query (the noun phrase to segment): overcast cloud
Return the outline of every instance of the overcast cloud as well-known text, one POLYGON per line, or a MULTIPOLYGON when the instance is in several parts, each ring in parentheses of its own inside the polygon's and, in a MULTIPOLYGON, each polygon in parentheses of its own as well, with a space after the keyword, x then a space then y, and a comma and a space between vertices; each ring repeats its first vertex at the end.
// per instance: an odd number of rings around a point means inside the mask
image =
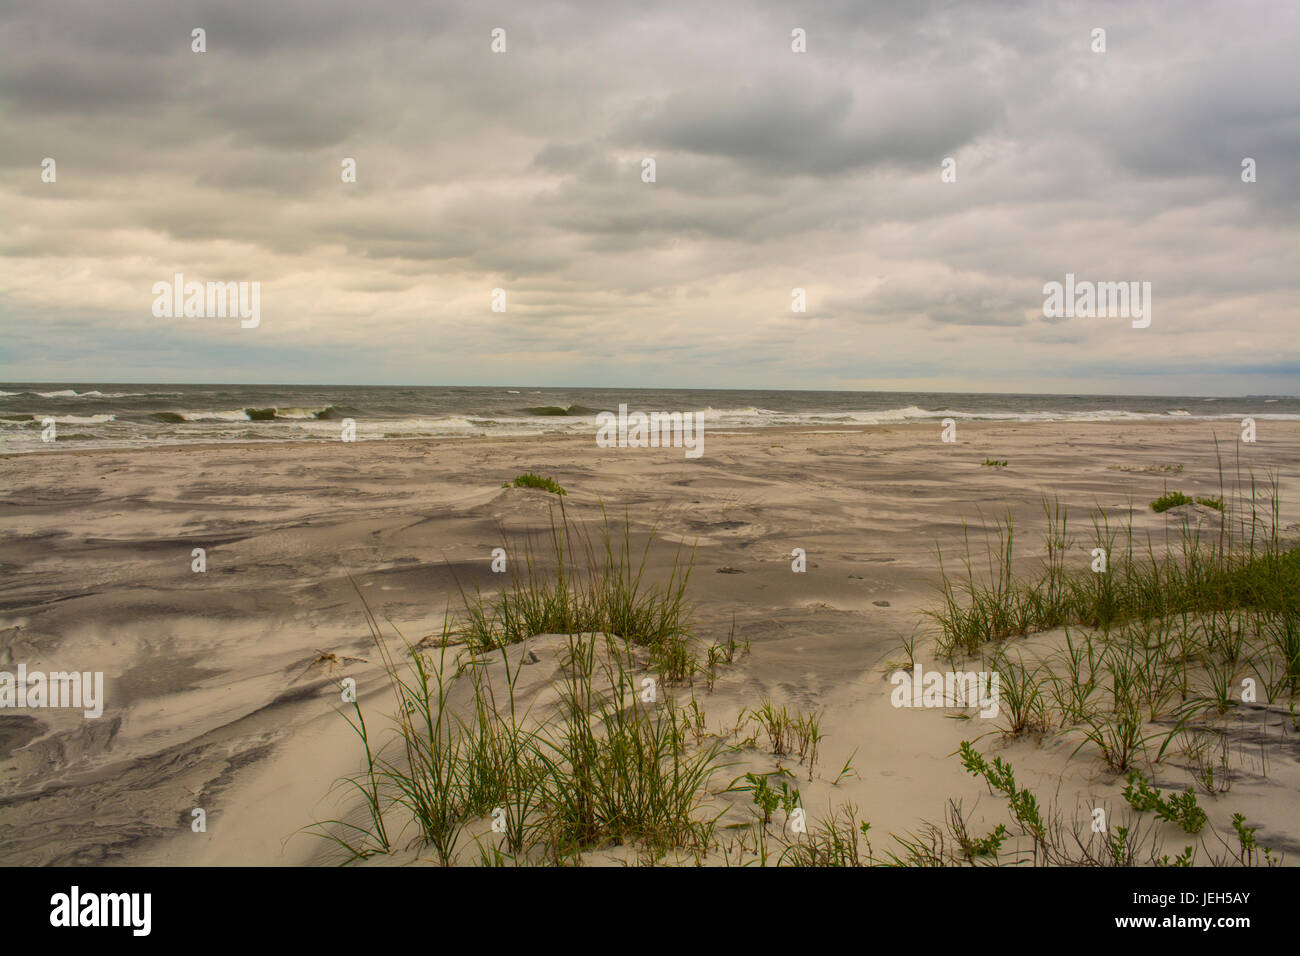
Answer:
POLYGON ((0 33, 0 377, 10 381, 288 382, 776 387, 1218 394, 1300 393, 1300 15, 1294 2, 549 3, 137 2, 2 1, 0 33), (1082 279, 1151 282, 1155 317, 1147 330, 1120 319, 1044 320, 1042 286, 1070 272, 1082 279), (154 318, 152 285, 179 272, 196 281, 260 281, 262 322, 154 318), (791 312, 792 288, 807 290, 807 313, 791 312), (356 158, 358 182, 341 182, 343 158, 356 158), (504 28, 509 52, 493 54, 490 32, 504 28), (507 290, 508 312, 489 310, 495 287, 507 290), (807 31, 807 53, 791 52, 792 29, 807 31), (655 158, 657 182, 642 183, 642 158, 655 158), (206 30, 207 53, 191 52, 193 28, 206 30), (43 158, 56 159, 57 182, 41 182, 43 158), (1258 182, 1242 183, 1243 158, 1256 160, 1258 182), (941 182, 941 162, 956 159, 957 182, 941 182), (1106 29, 1106 53, 1091 51, 1093 28, 1106 29))

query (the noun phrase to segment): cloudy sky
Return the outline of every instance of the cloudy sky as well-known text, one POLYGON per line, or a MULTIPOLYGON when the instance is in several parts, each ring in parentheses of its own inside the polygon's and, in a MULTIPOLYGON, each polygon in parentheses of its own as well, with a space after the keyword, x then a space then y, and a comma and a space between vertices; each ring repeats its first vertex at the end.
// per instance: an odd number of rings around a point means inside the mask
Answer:
POLYGON ((0 377, 8 381, 269 382, 832 388, 1193 394, 1300 394, 1300 6, 1293 2, 745 2, 460 3, 311 0, 239 3, 1 0, 0 18, 0 377), (1044 282, 1078 279, 1151 282, 1154 320, 1143 330, 1122 318, 1043 319, 1044 282), (189 280, 260 282, 261 326, 243 330, 235 318, 154 318, 152 286, 180 272, 189 280), (807 312, 792 312, 792 289, 806 289, 807 312), (356 159, 357 183, 342 182, 343 159, 356 159), (491 311, 492 289, 505 289, 507 312, 491 311), (191 51, 193 28, 206 30, 206 53, 191 51), (793 29, 806 30, 806 54, 791 51, 793 29), (1242 182, 1243 158, 1256 160, 1257 182, 1242 182), (41 181, 44 158, 56 160, 56 182, 41 181), (955 159, 956 183, 940 180, 944 159, 955 159), (505 30, 506 53, 491 51, 493 29, 505 30), (641 181, 644 158, 654 157, 656 182, 641 181), (1092 51, 1097 27, 1106 29, 1104 54, 1092 51))

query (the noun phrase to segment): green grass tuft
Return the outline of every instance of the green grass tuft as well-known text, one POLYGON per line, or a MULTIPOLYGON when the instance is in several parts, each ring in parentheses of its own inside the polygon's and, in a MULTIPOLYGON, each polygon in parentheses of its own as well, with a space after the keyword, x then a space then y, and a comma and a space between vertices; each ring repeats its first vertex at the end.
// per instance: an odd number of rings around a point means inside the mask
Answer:
POLYGON ((549 548, 536 549, 530 541, 507 550, 524 555, 521 561, 512 562, 510 586, 497 594, 463 594, 466 618, 461 630, 467 643, 478 650, 517 643, 539 633, 604 633, 648 649, 664 680, 681 681, 693 676, 697 665, 690 647, 690 608, 685 597, 694 555, 679 545, 666 581, 657 584, 648 579, 647 563, 655 535, 652 531, 639 555, 635 555, 627 522, 619 535, 606 514, 598 541, 571 525, 561 503, 561 518, 549 528, 549 548))
POLYGON ((549 477, 542 477, 530 472, 518 476, 511 482, 504 482, 501 487, 525 487, 536 488, 562 496, 566 495, 566 490, 549 477))
MULTIPOLYGON (((607 521, 598 545, 572 531, 566 519, 550 528, 556 566, 548 574, 538 556, 525 547, 525 568, 499 596, 466 596, 467 622, 446 616, 437 656, 401 638, 397 654, 362 596, 363 609, 393 695, 392 739, 378 747, 357 703, 349 722, 364 746, 365 771, 343 782, 363 795, 366 819, 322 821, 312 831, 345 850, 344 863, 406 848, 397 838, 414 830, 416 844, 444 866, 476 860, 486 865, 578 862, 590 850, 630 844, 661 854, 671 851, 703 854, 712 844, 717 813, 707 810, 712 777, 722 768, 723 743, 693 730, 689 712, 660 691, 647 696, 644 659, 685 679, 695 673, 684 594, 689 567, 676 562, 666 587, 643 582, 647 554, 634 563, 628 530, 618 543, 607 521), (540 632, 569 635, 561 657, 558 705, 541 718, 519 712, 514 691, 523 661, 508 646, 540 632), (458 635, 469 639, 464 653, 449 656, 458 635), (574 566, 573 554, 586 556, 584 566, 574 566)), ((815 761, 816 728, 801 724, 800 744, 815 761)), ((733 636, 724 647, 729 660, 736 647, 733 636)))
POLYGON ((1167 492, 1151 502, 1150 506, 1154 512, 1161 513, 1173 508, 1192 503, 1193 499, 1176 490, 1172 492, 1167 492))

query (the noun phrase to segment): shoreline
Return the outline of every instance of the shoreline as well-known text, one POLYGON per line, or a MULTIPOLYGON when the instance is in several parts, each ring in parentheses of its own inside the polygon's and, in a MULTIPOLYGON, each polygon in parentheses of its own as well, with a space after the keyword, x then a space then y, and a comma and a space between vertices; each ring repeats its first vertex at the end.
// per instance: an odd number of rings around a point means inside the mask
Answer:
MULTIPOLYGON (((597 427, 594 423, 590 432, 541 432, 517 435, 449 435, 391 438, 361 438, 345 443, 336 438, 309 438, 224 441, 218 440, 65 447, 42 448, 38 451, 0 451, 0 460, 24 458, 32 455, 158 452, 214 448, 245 449, 271 447, 328 447, 336 444, 394 446, 457 443, 465 444, 546 442, 563 440, 595 442, 597 427)), ((1234 433, 1240 433, 1240 422, 1234 416, 1225 418, 1170 418, 1166 420, 1107 420, 1103 421, 956 419, 959 433, 971 429, 1020 428, 1183 428, 1219 425, 1234 433)), ((866 424, 729 425, 715 428, 705 426, 705 435, 804 434, 872 434, 904 429, 940 431, 940 418, 932 420, 866 424)), ((1300 421, 1290 417, 1273 419, 1255 414, 1255 420, 1283 427, 1300 425, 1300 421)), ((625 449, 620 450, 654 451, 663 449, 625 449)))

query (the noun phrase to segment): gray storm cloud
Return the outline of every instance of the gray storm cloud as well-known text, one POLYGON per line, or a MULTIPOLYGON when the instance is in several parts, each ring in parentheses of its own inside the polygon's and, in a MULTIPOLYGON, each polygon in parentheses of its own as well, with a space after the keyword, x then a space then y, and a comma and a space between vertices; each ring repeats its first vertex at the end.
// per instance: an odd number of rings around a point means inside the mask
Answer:
POLYGON ((566 4, 8 2, 0 10, 0 277, 0 374, 9 380, 94 379, 185 381, 250 380, 495 383, 938 388, 1199 392, 1298 392, 1296 227, 1300 204, 1297 8, 1279 3, 880 3, 566 4), (263 319, 254 333, 153 318, 149 289, 177 272, 205 280, 261 282, 263 319), (1149 330, 1101 320, 1044 321, 1042 286, 1069 273, 1090 279, 1151 281, 1157 311, 1149 330), (507 288, 509 312, 490 312, 489 294, 507 288), (806 289, 808 312, 791 313, 791 289, 806 289), (807 53, 791 52, 792 29, 807 31, 807 53), (490 32, 505 29, 508 52, 492 53, 490 32), (356 159, 357 182, 340 181, 343 159, 356 159), (207 52, 191 52, 193 28, 206 30, 207 52), (1106 29, 1106 53, 1090 49, 1093 28, 1106 29), (57 161, 57 181, 41 181, 43 158, 57 161), (1256 161, 1257 182, 1241 181, 1244 158, 1256 161), (955 159, 956 183, 940 180, 944 159, 955 159), (655 182, 641 181, 646 156, 656 160, 655 182))

